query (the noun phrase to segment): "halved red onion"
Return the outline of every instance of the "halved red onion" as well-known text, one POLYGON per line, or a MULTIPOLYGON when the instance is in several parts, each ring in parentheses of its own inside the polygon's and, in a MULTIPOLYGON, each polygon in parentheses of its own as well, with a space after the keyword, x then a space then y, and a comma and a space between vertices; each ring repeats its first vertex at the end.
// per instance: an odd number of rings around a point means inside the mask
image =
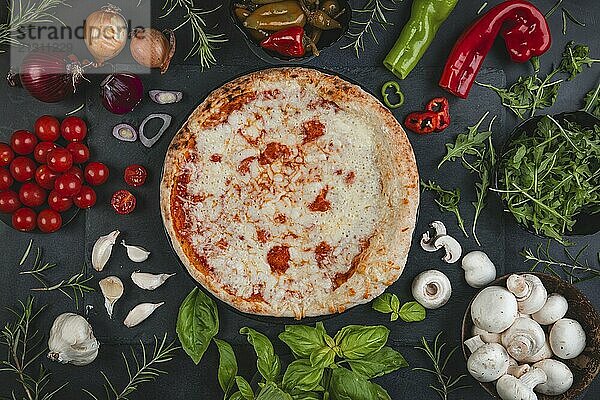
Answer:
POLYGON ((144 92, 143 84, 140 78, 134 74, 124 73, 115 73, 106 77, 101 84, 101 97, 103 106, 110 112, 121 115, 132 111, 142 100, 144 92))

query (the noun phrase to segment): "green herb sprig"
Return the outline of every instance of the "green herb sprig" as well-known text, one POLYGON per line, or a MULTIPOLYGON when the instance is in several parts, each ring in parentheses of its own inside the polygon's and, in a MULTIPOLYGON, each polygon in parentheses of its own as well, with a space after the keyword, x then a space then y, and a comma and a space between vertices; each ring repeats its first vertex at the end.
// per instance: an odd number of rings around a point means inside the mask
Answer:
POLYGON ((458 225, 466 237, 469 237, 465 229, 464 220, 461 215, 459 210, 460 196, 460 189, 456 188, 453 190, 446 190, 431 180, 427 182, 421 181, 421 186, 426 190, 432 191, 436 196, 435 201, 441 211, 448 211, 453 213, 456 217, 458 225))
POLYGON ((407 302, 401 305, 400 301, 397 295, 386 292, 375 299, 372 304, 372 308, 377 311, 386 314, 390 314, 390 321, 395 321, 399 318, 405 322, 418 322, 423 321, 426 317, 426 309, 416 301, 407 302))
POLYGON ((584 108, 583 110, 590 113, 600 119, 600 81, 596 88, 587 93, 584 100, 585 102, 584 108))
POLYGON ((530 248, 525 248, 519 253, 524 257, 526 262, 534 262, 530 270, 535 271, 541 268, 543 272, 551 274, 562 279, 566 279, 572 284, 598 278, 600 277, 600 252, 597 253, 596 267, 594 267, 586 260, 581 260, 583 253, 587 250, 588 245, 582 246, 576 253, 572 253, 567 247, 563 247, 563 251, 567 260, 559 260, 552 255, 550 250, 551 242, 549 239, 545 244, 539 243, 535 251, 530 248))
MULTIPOLYGON (((586 24, 578 20, 567 8, 561 7, 562 19, 562 32, 565 36, 567 32, 567 19, 576 25, 585 28, 586 24)), ((546 19, 547 19, 555 13, 562 4, 564 0, 558 0, 554 5, 545 15, 546 19)))

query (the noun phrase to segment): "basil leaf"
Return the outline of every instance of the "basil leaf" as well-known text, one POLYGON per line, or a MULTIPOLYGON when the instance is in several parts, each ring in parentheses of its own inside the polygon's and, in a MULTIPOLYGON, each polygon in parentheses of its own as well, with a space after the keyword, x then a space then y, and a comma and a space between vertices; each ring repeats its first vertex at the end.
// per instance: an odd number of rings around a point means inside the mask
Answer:
POLYGON ((303 358, 309 358, 312 352, 326 346, 323 333, 320 329, 302 325, 293 325, 291 326, 286 326, 285 331, 279 334, 279 339, 285 343, 291 350, 296 357, 303 358))
POLYGON ((256 400, 293 400, 292 396, 278 388, 277 385, 272 382, 268 382, 262 389, 256 398, 256 400))
POLYGON ((230 344, 220 339, 215 338, 213 339, 219 351, 220 358, 218 370, 218 381, 224 393, 225 400, 233 386, 238 370, 237 360, 233 350, 230 344))
POLYGON ((389 334, 389 329, 384 326, 366 326, 350 325, 341 329, 334 337, 335 342, 339 347, 344 358, 351 359, 358 359, 378 351, 386 344, 389 334))
POLYGON ((240 376, 236 376, 235 379, 236 384, 243 399, 248 400, 254 400, 254 393, 250 385, 245 378, 244 378, 240 376))
POLYGON ((268 337, 248 327, 242 327, 240 333, 246 335, 249 342, 254 348, 257 358, 257 367, 262 376, 268 381, 275 381, 278 377, 281 369, 281 365, 279 357, 274 352, 273 346, 268 337))
POLYGON ((196 287, 189 294, 181 304, 178 315, 176 329, 178 336, 184 350, 191 358, 198 365, 201 359, 209 345, 212 338, 218 333, 219 327, 219 322, 218 311, 215 302, 207 295, 203 291, 196 287))
POLYGON ((379 351, 357 360, 349 360, 348 362, 352 370, 367 379, 371 379, 377 377, 390 373, 403 367, 407 367, 408 364, 402 355, 398 352, 390 347, 385 346, 379 351))
POLYGON ((331 370, 332 371, 329 389, 330 399, 333 400, 380 400, 379 391, 376 385, 367 380, 359 374, 342 367, 331 370))
POLYGON ((402 320, 406 322, 416 322, 424 320, 426 316, 426 311, 424 307, 420 304, 414 301, 403 304, 399 312, 399 315, 402 320))
POLYGON ((306 392, 314 390, 318 387, 323 376, 324 368, 313 367, 310 361, 305 359, 301 359, 292 362, 288 367, 284 374, 282 384, 284 390, 288 391, 304 391, 306 392))
POLYGON ((292 394, 292 398, 295 400, 323 400, 323 396, 321 394, 313 392, 301 392, 303 393, 292 394))
POLYGON ((246 399, 242 396, 241 392, 237 391, 238 392, 235 392, 230 396, 229 400, 242 400, 246 399))
POLYGON ((392 400, 390 396, 386 390, 379 385, 371 382, 372 388, 375 392, 377 396, 376 398, 379 400, 392 400))
POLYGON ((394 311, 392 307, 392 299, 394 295, 386 292, 382 294, 373 301, 372 306, 373 309, 382 313, 390 313, 394 311))
POLYGON ((314 350, 310 355, 310 362, 312 366, 317 367, 327 367, 331 365, 335 360, 335 352, 331 348, 326 346, 327 347, 322 347, 314 350))

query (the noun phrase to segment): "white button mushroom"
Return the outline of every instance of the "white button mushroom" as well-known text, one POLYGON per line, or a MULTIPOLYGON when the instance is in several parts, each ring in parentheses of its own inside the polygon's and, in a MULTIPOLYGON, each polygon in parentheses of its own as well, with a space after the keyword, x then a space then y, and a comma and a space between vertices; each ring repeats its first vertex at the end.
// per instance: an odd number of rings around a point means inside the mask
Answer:
POLYGON ((517 305, 517 301, 514 295, 504 288, 499 286, 491 286, 482 290, 475 298, 471 306, 471 316, 474 324, 479 328, 491 333, 501 333, 510 327, 517 317, 518 312, 517 305))
POLYGON ((539 352, 546 342, 545 334, 542 328, 537 322, 532 319, 518 317, 514 322, 506 331, 502 333, 502 344, 510 355, 516 360, 523 363, 528 357, 531 357, 539 352))
POLYGON ((530 366, 529 364, 519 364, 515 359, 511 358, 509 358, 509 367, 507 371, 508 374, 514 376, 514 377, 519 378, 529 371, 531 367, 530 366))
POLYGON ((413 280, 412 287, 412 294, 416 301, 424 307, 430 309, 436 309, 446 304, 450 297, 452 290, 450 282, 446 275, 437 270, 429 270, 421 273, 413 280))
POLYGON ((441 248, 434 246, 434 241, 438 236, 445 235, 447 233, 445 225, 440 221, 434 221, 429 224, 429 227, 435 232, 431 236, 429 230, 423 234, 420 243, 422 249, 428 252, 435 252, 441 248))
POLYGON ((568 309, 568 302, 561 294, 554 293, 549 295, 543 307, 537 312, 532 315, 533 319, 542 325, 550 325, 554 323, 565 316, 568 309))
POLYGON ((519 312, 526 314, 532 314, 540 310, 546 302, 547 298, 547 292, 542 282, 537 276, 530 274, 526 274, 520 275, 514 274, 509 276, 506 285, 509 291, 515 295, 518 302, 519 312))
POLYGON ((501 399, 506 400, 537 400, 537 395, 534 393, 533 388, 542 383, 546 382, 547 377, 544 371, 538 368, 532 368, 529 372, 525 373, 521 378, 517 378, 508 374, 501 377, 496 383, 496 389, 501 399))
POLYGON ((461 258, 462 252, 462 248, 460 244, 456 239, 449 235, 442 235, 435 238, 433 244, 437 248, 444 248, 445 254, 442 258, 443 261, 450 264, 457 262, 461 258))
POLYGON ((473 325, 472 330, 472 335, 475 336, 480 336, 482 340, 486 343, 501 343, 501 334, 497 333, 491 333, 479 328, 475 325, 473 325))
POLYGON ((550 330, 549 339, 550 346, 554 354, 558 357, 564 359, 572 359, 580 355, 586 347, 586 335, 579 322, 568 318, 564 318, 557 321, 550 330))
POLYGON ((508 372, 509 364, 509 358, 508 354, 502 345, 495 343, 485 344, 478 335, 465 341, 465 344, 472 353, 469 357, 467 363, 467 368, 470 374, 477 380, 481 382, 492 382, 508 372))
POLYGON ((548 340, 546 340, 544 344, 540 350, 535 354, 531 356, 527 357, 525 357, 523 361, 529 363, 535 363, 545 359, 551 358, 554 355, 550 347, 548 340))
POLYGON ((492 282, 496 277, 496 269, 493 263, 485 253, 481 251, 472 251, 464 256, 462 260, 462 267, 465 272, 465 281, 471 286, 475 288, 481 288, 492 282))
POLYGON ((542 369, 547 374, 547 382, 539 384, 533 389, 537 392, 542 394, 554 396, 563 394, 570 389, 573 383, 573 375, 570 369, 563 363, 557 360, 551 359, 547 359, 536 363, 533 367, 542 369))

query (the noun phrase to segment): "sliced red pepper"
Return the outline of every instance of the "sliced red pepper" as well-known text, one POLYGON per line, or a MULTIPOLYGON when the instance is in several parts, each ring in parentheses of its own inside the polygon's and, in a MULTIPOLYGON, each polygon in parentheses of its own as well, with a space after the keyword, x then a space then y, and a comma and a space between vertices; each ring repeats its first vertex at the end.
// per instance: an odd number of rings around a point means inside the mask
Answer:
POLYGON ((439 113, 432 111, 423 111, 421 112, 414 112, 409 114, 406 118, 404 123, 407 128, 412 131, 418 134, 427 134, 435 132, 439 124, 439 113))
POLYGON ((508 0, 494 7, 463 32, 454 46, 448 58, 439 83, 442 88, 459 97, 466 98, 482 65, 483 61, 493 44, 498 34, 502 35, 511 59, 515 62, 522 63, 547 51, 551 44, 551 36, 547 21, 542 13, 532 4, 523 0, 508 0))
POLYGON ((448 100, 444 97, 438 97, 429 101, 426 106, 426 110, 431 111, 438 113, 438 124, 434 132, 440 132, 446 129, 449 125, 451 120, 449 110, 449 104, 448 100))
POLYGON ((264 40, 260 42, 261 47, 265 48, 265 49, 274 51, 282 55, 290 57, 301 57, 305 54, 304 39, 304 28, 300 26, 295 26, 272 33, 264 40))

